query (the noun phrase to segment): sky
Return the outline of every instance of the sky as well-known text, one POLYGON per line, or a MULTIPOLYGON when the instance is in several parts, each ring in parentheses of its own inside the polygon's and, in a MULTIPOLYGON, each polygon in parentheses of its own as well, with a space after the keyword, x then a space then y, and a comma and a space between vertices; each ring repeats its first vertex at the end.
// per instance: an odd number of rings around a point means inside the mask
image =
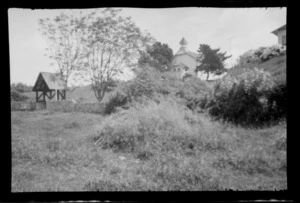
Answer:
MULTIPOLYGON (((197 52, 200 44, 207 44, 214 48, 220 48, 222 52, 224 51, 233 56, 226 61, 226 68, 234 64, 239 56, 250 49, 255 49, 264 46, 269 46, 277 44, 277 37, 271 32, 286 23, 286 8, 207 8, 185 7, 183 8, 164 8, 160 9, 122 8, 120 15, 127 17, 131 16, 136 25, 143 31, 147 30, 157 41, 167 44, 172 49, 174 54, 180 49, 179 41, 184 37, 188 42, 187 48, 191 51, 197 52)), ((46 55, 47 43, 38 31, 38 20, 41 18, 52 18, 60 14, 64 10, 38 9, 34 10, 28 9, 9 8, 8 12, 9 28, 9 39, 10 71, 11 83, 21 82, 30 85, 34 85, 39 72, 54 72, 57 70, 55 66, 50 66, 51 61, 46 55)), ((89 9, 82 9, 83 14, 89 12, 89 9)), ((130 72, 125 78, 131 77, 130 72)))

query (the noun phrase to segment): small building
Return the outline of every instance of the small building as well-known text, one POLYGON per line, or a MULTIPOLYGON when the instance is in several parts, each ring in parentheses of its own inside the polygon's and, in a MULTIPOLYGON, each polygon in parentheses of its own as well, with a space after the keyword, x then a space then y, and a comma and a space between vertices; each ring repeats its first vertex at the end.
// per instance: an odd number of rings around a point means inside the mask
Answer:
POLYGON ((58 74, 46 72, 40 72, 37 79, 35 84, 32 90, 36 92, 36 103, 41 102, 46 103, 47 100, 57 100, 57 101, 66 99, 66 92, 67 86, 66 84, 58 74))
POLYGON ((286 47, 286 25, 284 25, 275 30, 271 32, 271 33, 275 34, 278 38, 278 44, 285 45, 286 47))
POLYGON ((199 63, 197 60, 198 54, 190 51, 187 49, 187 45, 188 43, 184 37, 183 37, 181 41, 178 43, 182 46, 180 48, 174 56, 170 63, 171 65, 171 71, 173 71, 178 77, 182 78, 186 75, 197 76, 196 69, 196 68, 199 63))

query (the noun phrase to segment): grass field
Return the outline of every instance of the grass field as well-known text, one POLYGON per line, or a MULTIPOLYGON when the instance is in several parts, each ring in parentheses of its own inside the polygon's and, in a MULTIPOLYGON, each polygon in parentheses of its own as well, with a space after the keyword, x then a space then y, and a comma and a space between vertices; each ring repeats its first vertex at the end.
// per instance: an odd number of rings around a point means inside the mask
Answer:
POLYGON ((141 190, 221 190, 229 189, 238 190, 280 190, 287 189, 286 158, 286 126, 284 122, 272 127, 263 129, 245 129, 228 125, 207 121, 211 127, 203 129, 203 135, 209 136, 213 139, 206 139, 204 144, 198 149, 190 147, 189 151, 174 153, 167 152, 151 156, 144 155, 137 156, 129 152, 117 152, 110 149, 104 149, 95 143, 99 127, 105 118, 100 115, 74 112, 68 113, 40 111, 23 112, 12 111, 12 192, 33 191, 94 191, 141 190), (222 143, 214 140, 218 136, 224 139, 222 143))

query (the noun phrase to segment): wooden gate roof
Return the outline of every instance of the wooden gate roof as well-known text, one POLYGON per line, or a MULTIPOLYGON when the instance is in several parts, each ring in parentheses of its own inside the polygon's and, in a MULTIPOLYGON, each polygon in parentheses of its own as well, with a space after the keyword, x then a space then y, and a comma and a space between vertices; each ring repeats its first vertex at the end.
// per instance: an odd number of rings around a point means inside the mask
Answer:
POLYGON ((33 91, 43 91, 56 90, 54 89, 60 90, 64 90, 67 88, 66 84, 58 74, 46 72, 40 72, 40 73, 32 90, 33 91))

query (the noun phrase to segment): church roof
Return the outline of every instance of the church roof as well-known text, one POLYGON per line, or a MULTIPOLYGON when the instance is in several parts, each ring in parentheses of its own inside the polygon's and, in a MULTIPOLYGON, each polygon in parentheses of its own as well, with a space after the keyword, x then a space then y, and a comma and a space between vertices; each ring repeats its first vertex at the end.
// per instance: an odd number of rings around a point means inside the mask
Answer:
POLYGON ((193 52, 190 51, 185 48, 182 48, 182 47, 176 52, 175 56, 178 55, 188 54, 189 55, 193 57, 193 58, 197 58, 199 55, 197 53, 193 52))
POLYGON ((197 58, 199 55, 196 53, 189 51, 186 47, 186 46, 188 43, 184 37, 183 37, 179 44, 181 44, 181 48, 176 52, 175 56, 178 55, 188 54, 189 55, 193 57, 193 58, 197 58))
POLYGON ((198 58, 199 56, 200 55, 194 52, 188 51, 187 52, 188 54, 193 56, 194 58, 198 58))

